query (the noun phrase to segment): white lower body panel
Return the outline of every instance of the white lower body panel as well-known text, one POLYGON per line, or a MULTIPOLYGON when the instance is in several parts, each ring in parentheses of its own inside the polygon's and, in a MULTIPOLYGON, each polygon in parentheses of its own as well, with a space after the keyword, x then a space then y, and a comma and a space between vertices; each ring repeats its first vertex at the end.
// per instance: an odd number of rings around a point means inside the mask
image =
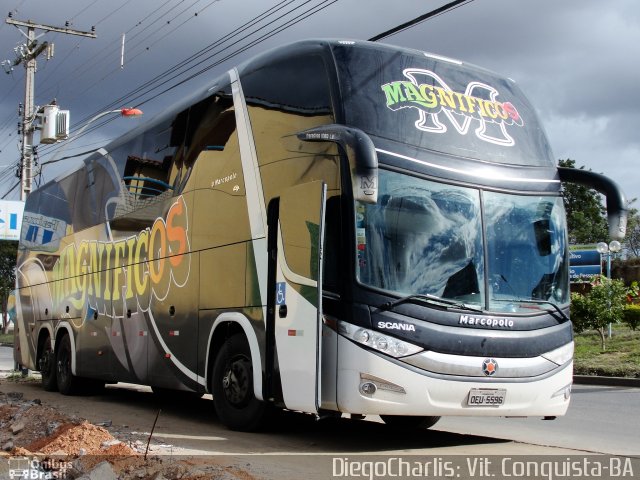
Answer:
POLYGON ((569 398, 563 393, 572 383, 573 363, 566 365, 555 373, 540 379, 527 379, 517 382, 475 381, 453 377, 449 379, 432 377, 395 363, 362 348, 345 338, 338 336, 337 397, 338 409, 342 412, 358 414, 374 414, 428 416, 557 416, 564 415, 569 405, 569 398), (503 405, 496 407, 472 407, 467 405, 470 390, 475 388, 506 389, 506 395, 503 405), (361 393, 362 375, 372 376, 403 388, 405 393, 378 388, 373 394, 361 393))

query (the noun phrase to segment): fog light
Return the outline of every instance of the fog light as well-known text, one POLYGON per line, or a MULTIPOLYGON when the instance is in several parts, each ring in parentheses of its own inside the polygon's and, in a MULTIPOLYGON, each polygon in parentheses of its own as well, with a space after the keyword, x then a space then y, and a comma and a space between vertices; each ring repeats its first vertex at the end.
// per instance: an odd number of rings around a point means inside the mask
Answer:
POLYGON ((564 399, 568 401, 570 398, 572 386, 571 384, 570 384, 555 392, 552 396, 552 398, 554 398, 560 396, 564 396, 564 399))
POLYGON ((375 384, 370 382, 366 382, 360 385, 360 392, 365 395, 372 395, 376 392, 377 388, 375 384))
POLYGON ((360 389, 361 393, 369 394, 370 395, 374 393, 378 390, 391 392, 401 394, 406 394, 405 389, 399 385, 393 383, 378 377, 368 374, 364 373, 360 373, 360 382, 361 380, 360 389), (363 390, 365 385, 372 385, 373 389, 371 391, 371 387, 367 387, 367 391, 363 390))

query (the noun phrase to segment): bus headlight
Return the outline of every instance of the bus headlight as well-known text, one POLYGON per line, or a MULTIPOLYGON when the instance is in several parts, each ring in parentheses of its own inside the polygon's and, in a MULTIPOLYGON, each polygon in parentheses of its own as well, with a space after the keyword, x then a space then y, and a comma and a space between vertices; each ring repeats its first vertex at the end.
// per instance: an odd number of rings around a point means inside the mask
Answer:
POLYGON ((341 335, 358 343, 396 358, 412 355, 423 350, 423 348, 388 335, 344 322, 338 322, 338 330, 341 335))

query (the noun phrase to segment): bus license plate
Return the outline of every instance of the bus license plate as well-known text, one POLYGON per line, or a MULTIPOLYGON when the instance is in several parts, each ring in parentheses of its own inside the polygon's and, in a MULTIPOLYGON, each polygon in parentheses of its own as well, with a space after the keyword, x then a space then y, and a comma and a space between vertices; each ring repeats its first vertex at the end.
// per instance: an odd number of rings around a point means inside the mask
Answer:
POLYGON ((505 403, 506 395, 506 389, 471 389, 469 393, 467 404, 468 406, 483 407, 500 407, 505 403))

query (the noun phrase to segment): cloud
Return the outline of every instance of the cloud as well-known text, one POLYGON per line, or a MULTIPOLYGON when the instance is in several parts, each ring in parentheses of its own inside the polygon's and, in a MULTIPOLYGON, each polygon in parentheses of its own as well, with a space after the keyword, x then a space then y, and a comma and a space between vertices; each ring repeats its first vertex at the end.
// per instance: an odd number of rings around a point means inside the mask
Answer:
MULTIPOLYGON (((538 0, 531 2, 508 0, 477 0, 382 41, 442 54, 480 65, 515 79, 540 114, 557 156, 567 157, 629 183, 630 196, 640 196, 640 177, 629 166, 637 161, 640 94, 640 69, 634 64, 640 56, 640 11, 635 0, 604 2, 597 0, 538 0)), ((43 104, 55 96, 64 107, 72 110, 72 125, 223 36, 278 2, 259 0, 245 0, 242 5, 230 0, 215 2, 195 18, 194 11, 211 2, 204 1, 178 15, 187 6, 178 2, 167 4, 153 0, 98 2, 87 8, 69 0, 62 0, 36 5, 23 1, 15 16, 60 26, 70 19, 75 29, 88 30, 96 23, 98 38, 94 40, 49 33, 43 39, 56 42, 56 55, 50 63, 40 59, 36 83, 36 103, 43 104), (119 69, 121 33, 128 30, 124 70, 119 69), (170 30, 187 19, 187 23, 170 34, 170 30)), ((311 18, 267 40, 257 48, 232 59, 171 93, 143 105, 147 118, 176 100, 212 80, 218 73, 260 50, 301 38, 316 37, 344 37, 365 39, 426 12, 435 6, 421 0, 404 0, 395 3, 382 0, 341 0, 311 18)), ((19 66, 14 74, 0 79, 0 129, 6 124, 10 129, 0 130, 0 164, 12 163, 18 160, 13 144, 6 146, 8 131, 15 131, 17 101, 22 101, 23 69, 19 66)), ((13 58, 12 47, 23 39, 14 27, 3 25, 0 29, 2 57, 13 58)), ((121 120, 109 124, 109 135, 131 128, 121 120)), ((237 36, 231 43, 236 48, 242 44, 237 36)), ((146 100, 151 95, 142 95, 136 102, 146 100)))

